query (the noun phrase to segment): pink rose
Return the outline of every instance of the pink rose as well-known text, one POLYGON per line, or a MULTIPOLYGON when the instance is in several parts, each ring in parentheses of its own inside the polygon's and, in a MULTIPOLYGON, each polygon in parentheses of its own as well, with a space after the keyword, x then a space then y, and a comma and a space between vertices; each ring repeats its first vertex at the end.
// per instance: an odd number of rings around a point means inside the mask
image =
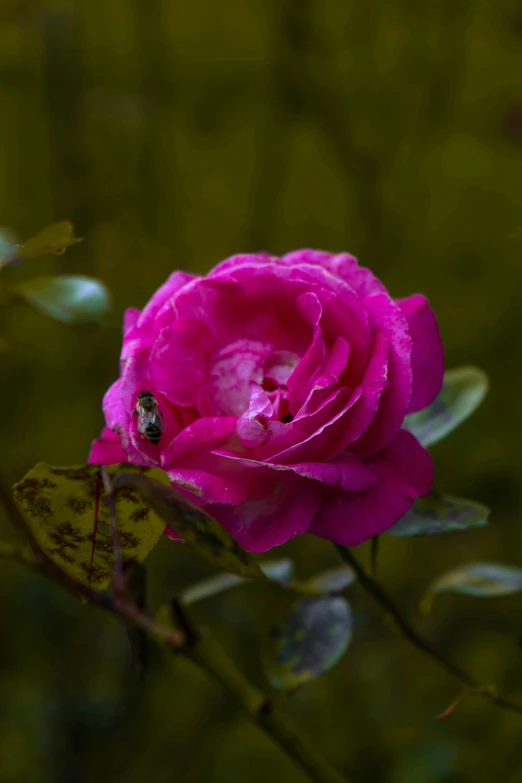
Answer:
POLYGON ((429 405, 440 391, 443 373, 443 349, 435 316, 424 297, 420 295, 394 301, 382 283, 348 254, 333 255, 315 250, 300 250, 278 258, 266 254, 233 256, 203 277, 176 271, 154 295, 143 311, 126 310, 120 377, 107 392, 103 404, 107 427, 91 451, 90 461, 107 464, 123 461, 161 466, 178 490, 212 514, 249 551, 264 551, 306 532, 349 546, 357 545, 389 528, 406 513, 416 498, 428 494, 434 477, 430 455, 408 431, 401 429, 405 416, 429 405), (151 391, 163 418, 162 433, 157 446, 141 433, 136 408, 139 392, 151 391))

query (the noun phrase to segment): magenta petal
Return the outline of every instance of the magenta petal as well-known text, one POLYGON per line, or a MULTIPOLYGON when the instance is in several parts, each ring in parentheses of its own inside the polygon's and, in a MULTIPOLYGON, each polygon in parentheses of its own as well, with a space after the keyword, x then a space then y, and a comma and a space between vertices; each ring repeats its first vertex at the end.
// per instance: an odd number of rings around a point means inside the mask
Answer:
POLYGON ((272 344, 243 338, 227 345, 214 356, 210 370, 209 381, 211 395, 215 402, 218 410, 224 416, 240 416, 248 409, 250 397, 250 387, 251 381, 261 385, 263 378, 263 368, 266 360, 272 352, 272 344))
POLYGON ((427 495, 433 482, 433 466, 430 455, 408 431, 401 430, 387 447, 366 462, 376 477, 376 483, 365 492, 340 494, 324 498, 322 506, 310 527, 308 532, 345 546, 356 546, 371 538, 384 532, 403 517, 417 497, 427 495))
POLYGON ((443 382, 444 366, 444 350, 436 317, 427 300, 424 296, 418 294, 398 301, 407 320, 412 343, 412 350, 411 359, 413 378, 412 397, 408 413, 416 412, 430 405, 439 393, 443 382))
POLYGON ((195 279, 195 275, 180 271, 175 271, 167 280, 156 292, 152 297, 142 312, 137 324, 139 328, 145 331, 151 328, 158 313, 168 301, 186 285, 195 279))
MULTIPOLYGON (((122 431, 126 429, 130 422, 130 410, 124 406, 122 398, 121 387, 121 378, 109 387, 103 399, 103 410, 107 425, 112 430, 118 430, 122 431)), ((129 401, 129 407, 131 407, 132 401, 132 397, 129 401)))
POLYGON ((327 462, 303 463, 287 466, 294 472, 304 478, 308 478, 325 484, 330 487, 338 488, 345 491, 359 492, 367 489, 375 483, 376 479, 375 474, 358 459, 355 455, 344 453, 327 462))
POLYGON ((400 307, 388 295, 378 294, 378 295, 366 297, 365 302, 372 328, 383 333, 388 338, 389 350, 387 384, 381 395, 377 412, 373 421, 356 445, 358 455, 369 455, 378 451, 389 443, 402 426, 411 401, 412 385, 411 355, 412 343, 406 319, 400 307))
POLYGON ((237 421, 235 417, 200 418, 181 431, 166 449, 162 451, 161 460, 162 468, 167 472, 172 467, 177 466, 177 461, 187 452, 194 451, 204 446, 205 452, 224 444, 235 432, 237 421))
POLYGON ((101 437, 93 442, 90 454, 88 460, 88 464, 95 464, 108 465, 122 463, 128 461, 128 457, 121 444, 121 437, 107 427, 103 429, 101 437))
POLYGON ((125 310, 124 315, 123 327, 124 339, 128 334, 136 325, 141 313, 140 311, 134 308, 129 308, 125 310))
POLYGON ((247 501, 236 506, 216 504, 207 506, 206 510, 218 520, 247 551, 262 552, 282 544, 306 531, 321 503, 320 495, 316 487, 304 481, 295 483, 277 483, 269 496, 263 500, 255 501, 247 501))
POLYGON ((273 411, 273 405, 269 398, 259 384, 251 382, 251 389, 250 404, 248 409, 239 419, 237 425, 237 435, 243 447, 249 449, 264 445, 270 437, 271 433, 267 426, 267 420, 271 418, 273 411))

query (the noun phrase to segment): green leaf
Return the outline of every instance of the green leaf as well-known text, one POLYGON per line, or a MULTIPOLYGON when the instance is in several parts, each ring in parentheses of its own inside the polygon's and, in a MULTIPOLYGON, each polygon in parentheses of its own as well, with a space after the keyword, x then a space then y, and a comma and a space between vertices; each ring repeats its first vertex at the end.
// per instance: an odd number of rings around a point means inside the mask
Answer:
POLYGON ((349 604, 341 597, 322 597, 320 598, 303 598, 293 603, 280 619, 270 630, 263 659, 266 672, 272 686, 291 691, 327 672, 343 655, 349 643, 352 632, 352 619, 349 604))
POLYGON ((16 256, 18 247, 17 243, 17 239, 13 232, 12 232, 7 228, 0 228, 0 268, 6 266, 14 260, 16 256))
POLYGON ((421 605, 421 609, 425 613, 429 612, 436 594, 443 592, 454 592, 479 597, 495 597, 514 593, 522 591, 522 568, 512 567, 494 563, 482 563, 478 562, 456 569, 441 576, 432 584, 421 605))
POLYGON ((414 434, 422 445, 429 446, 444 438, 474 412, 484 399, 488 390, 488 377, 482 370, 471 366, 454 369, 446 372, 442 389, 435 401, 427 408, 419 412, 406 417, 404 427, 414 434))
MULTIPOLYGON (((41 463, 26 474, 14 488, 14 498, 43 551, 61 567, 80 582, 98 590, 105 590, 111 583, 114 560, 111 521, 98 465, 85 465, 60 468, 41 463)), ((143 561, 163 534, 165 523, 131 490, 117 492, 115 500, 121 551, 124 562, 132 560, 143 561)), ((168 477, 159 470, 126 464, 109 466, 105 469, 111 477, 123 469, 154 477, 158 481, 169 483, 168 477)))
POLYGON ((343 565, 338 567, 327 570, 318 574, 308 581, 307 585, 330 594, 340 593, 356 580, 356 575, 352 568, 347 565, 343 565))
POLYGON ((52 225, 40 232, 35 236, 27 240, 17 248, 17 257, 23 260, 31 259, 37 257, 49 254, 60 255, 64 253, 67 248, 82 241, 75 236, 73 224, 69 220, 64 220, 52 225))
POLYGON ((75 325, 99 322, 110 308, 110 296, 108 290, 100 280, 79 275, 72 276, 45 277, 28 280, 15 286, 11 289, 30 304, 49 316, 66 323, 75 325))
MULTIPOLYGON (((180 592, 179 599, 184 605, 188 605, 220 593, 240 584, 249 581, 243 577, 236 574, 226 573, 214 576, 193 585, 180 592)), ((281 559, 283 560, 259 562, 259 566, 267 578, 280 584, 286 585, 291 584, 293 572, 293 564, 291 560, 287 559, 281 559)))
POLYGON ((430 535, 449 532, 460 531, 481 527, 487 524, 490 511, 487 507, 477 502, 458 498, 448 495, 433 492, 426 498, 416 499, 412 507, 400 521, 387 531, 388 534, 400 537, 408 537, 430 535))
POLYGON ((115 487, 130 487, 139 493, 163 520, 167 524, 202 556, 214 565, 225 570, 250 578, 265 578, 264 573, 251 555, 245 551, 241 547, 219 523, 205 511, 189 501, 173 488, 164 486, 139 475, 128 475, 124 473, 116 478, 115 487))

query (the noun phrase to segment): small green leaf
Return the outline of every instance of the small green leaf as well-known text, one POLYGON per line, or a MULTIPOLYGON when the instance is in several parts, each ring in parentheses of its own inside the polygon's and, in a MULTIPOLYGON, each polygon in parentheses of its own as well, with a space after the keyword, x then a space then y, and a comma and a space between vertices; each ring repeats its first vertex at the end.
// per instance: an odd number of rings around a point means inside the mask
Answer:
POLYGON ((488 377, 482 370, 471 366, 454 369, 446 372, 442 389, 435 401, 427 408, 419 412, 406 417, 404 427, 414 434, 422 445, 429 446, 444 438, 474 412, 484 399, 488 390, 488 377))
POLYGON ((270 629, 264 656, 264 664, 270 683, 275 687, 291 691, 327 672, 343 655, 349 643, 352 632, 352 619, 349 604, 341 597, 323 597, 321 598, 303 598, 293 603, 276 624, 270 629))
POLYGON ((458 498, 448 495, 433 492, 426 498, 416 499, 412 507, 400 521, 387 531, 391 535, 403 537, 423 536, 449 532, 460 531, 481 527, 487 524, 490 511, 487 507, 477 502, 458 498))
MULTIPOLYGON (((80 582, 98 590, 105 590, 111 583, 114 560, 111 521, 98 465, 85 465, 61 468, 39 463, 14 487, 14 498, 43 551, 61 567, 80 582)), ((115 501, 121 551, 124 562, 135 560, 142 562, 163 534, 165 523, 131 490, 118 492, 115 501)), ((152 476, 159 481, 169 483, 168 477, 159 470, 126 464, 109 466, 105 469, 111 477, 123 469, 152 476)))
POLYGON ((205 511, 189 501, 173 488, 164 486, 139 475, 128 475, 124 473, 115 479, 115 487, 127 486, 138 492, 164 521, 167 524, 202 556, 214 565, 245 577, 254 578, 265 578, 264 573, 252 556, 243 550, 240 546, 220 524, 205 511))
POLYGON ((35 236, 27 240, 17 248, 17 257, 23 260, 30 259, 49 254, 60 255, 64 253, 67 248, 82 241, 75 236, 73 224, 69 220, 64 220, 52 225, 40 232, 35 236))
MULTIPOLYGON (((227 590, 237 585, 242 584, 249 580, 236 574, 226 573, 217 575, 190 586, 181 592, 178 599, 185 605, 191 604, 227 590)), ((267 578, 285 586, 290 584, 292 580, 293 570, 293 564, 291 560, 286 559, 275 561, 267 561, 258 563, 261 569, 267 578)))
POLYGON ((12 232, 7 228, 0 228, 0 268, 9 264, 15 259, 18 247, 17 243, 17 239, 13 232, 12 232))
POLYGON ((347 565, 343 565, 338 567, 327 570, 318 574, 306 583, 312 587, 330 594, 340 593, 356 580, 356 575, 352 568, 347 565))
POLYGON ((449 572, 441 576, 433 583, 421 604, 421 608, 424 613, 428 613, 431 607, 436 594, 442 592, 454 592, 479 597, 495 597, 514 593, 522 591, 522 568, 512 567, 494 563, 474 563, 449 572))
POLYGON ((110 307, 110 296, 108 290, 102 282, 93 278, 77 275, 73 276, 44 277, 28 280, 13 287, 13 291, 42 312, 60 321, 70 324, 86 324, 99 322, 108 311, 110 307))

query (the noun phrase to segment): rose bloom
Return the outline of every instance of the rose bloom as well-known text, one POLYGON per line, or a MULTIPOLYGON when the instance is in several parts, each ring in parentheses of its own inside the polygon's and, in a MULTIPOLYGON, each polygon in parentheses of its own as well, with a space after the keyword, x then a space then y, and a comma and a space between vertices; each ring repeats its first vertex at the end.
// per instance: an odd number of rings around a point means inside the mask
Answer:
POLYGON ((141 312, 129 308, 125 314, 120 377, 106 393, 103 405, 107 427, 93 446, 89 462, 107 464, 122 462, 158 466, 168 474, 173 486, 216 518, 247 551, 265 551, 305 532, 351 547, 387 530, 408 511, 416 497, 427 495, 434 479, 431 457, 410 432, 402 429, 405 416, 429 406, 440 390, 443 374, 443 349, 435 315, 422 294, 394 301, 382 283, 350 255, 299 249, 280 258, 266 254, 236 255, 220 263, 205 277, 175 271, 141 312), (152 392, 163 417, 163 432, 156 446, 140 431, 136 406, 139 392, 152 392))

